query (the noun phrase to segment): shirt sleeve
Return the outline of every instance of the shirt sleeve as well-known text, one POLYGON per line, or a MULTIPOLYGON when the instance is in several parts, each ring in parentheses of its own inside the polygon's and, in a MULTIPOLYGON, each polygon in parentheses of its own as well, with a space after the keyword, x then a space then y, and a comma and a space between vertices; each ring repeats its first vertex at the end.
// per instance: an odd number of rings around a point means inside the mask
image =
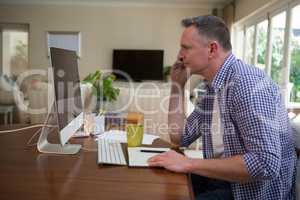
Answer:
POLYGON ((187 147, 188 146, 201 136, 200 126, 201 118, 201 113, 199 112, 199 108, 196 107, 194 110, 187 119, 185 125, 181 139, 181 146, 187 147))
POLYGON ((279 119, 285 117, 284 107, 282 103, 278 87, 272 82, 262 77, 243 77, 238 81, 234 91, 233 102, 235 113, 234 117, 236 124, 243 139, 243 142, 246 148, 246 152, 243 157, 248 172, 252 178, 256 180, 276 178, 279 174, 281 162, 281 151, 280 134, 285 134, 287 130, 287 125, 281 122, 285 120, 279 119))
POLYGON ((213 91, 209 87, 204 95, 199 96, 194 110, 191 114, 187 119, 185 123, 185 128, 184 128, 181 140, 181 146, 188 146, 201 136, 201 134, 210 130, 210 117, 213 106, 214 95, 213 91))

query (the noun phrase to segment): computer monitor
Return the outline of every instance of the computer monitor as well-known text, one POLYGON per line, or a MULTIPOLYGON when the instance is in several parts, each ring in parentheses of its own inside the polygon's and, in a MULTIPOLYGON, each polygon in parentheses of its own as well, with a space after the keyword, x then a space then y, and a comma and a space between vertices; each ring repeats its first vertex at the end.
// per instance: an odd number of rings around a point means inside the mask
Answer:
POLYGON ((54 88, 54 99, 53 112, 56 117, 59 130, 59 134, 60 144, 52 144, 48 142, 47 138, 48 136, 47 129, 44 127, 38 142, 38 148, 40 152, 48 153, 67 154, 73 154, 77 153, 80 149, 82 145, 76 144, 66 144, 71 137, 82 127, 83 123, 83 110, 81 93, 80 88, 80 82, 78 70, 78 65, 76 52, 74 51, 50 47, 50 54, 51 60, 54 88))

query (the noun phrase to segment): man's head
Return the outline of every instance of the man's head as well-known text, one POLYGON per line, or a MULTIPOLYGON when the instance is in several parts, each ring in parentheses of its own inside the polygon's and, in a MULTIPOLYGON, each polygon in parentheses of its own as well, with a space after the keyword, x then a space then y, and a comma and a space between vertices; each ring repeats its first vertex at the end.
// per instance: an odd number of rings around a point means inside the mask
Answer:
POLYGON ((218 67, 219 62, 221 62, 224 56, 228 54, 231 50, 230 35, 229 31, 223 20, 217 17, 208 15, 206 16, 200 16, 183 20, 182 24, 185 28, 181 40, 181 48, 178 57, 181 60, 183 60, 185 66, 190 69, 192 73, 204 75, 211 72, 207 72, 208 68, 211 71, 218 67))
POLYGON ((215 16, 209 15, 205 15, 207 16, 200 16, 192 18, 189 18, 182 20, 182 25, 186 28, 193 26, 197 29, 198 33, 203 37, 208 40, 215 40, 219 42, 219 43, 225 51, 231 51, 232 48, 230 40, 230 34, 228 29, 225 23, 221 18, 215 16))

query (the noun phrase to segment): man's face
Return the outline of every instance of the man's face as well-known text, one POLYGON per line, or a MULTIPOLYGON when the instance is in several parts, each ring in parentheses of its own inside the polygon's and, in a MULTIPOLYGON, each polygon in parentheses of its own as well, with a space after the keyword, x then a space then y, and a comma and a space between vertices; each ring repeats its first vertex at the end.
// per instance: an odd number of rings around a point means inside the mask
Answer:
POLYGON ((208 44, 205 38, 202 37, 194 26, 193 26, 186 28, 183 33, 181 39, 181 47, 178 55, 178 59, 181 59, 183 62, 185 67, 190 70, 192 74, 199 74, 201 75, 203 71, 207 70, 209 66, 209 50, 208 44))

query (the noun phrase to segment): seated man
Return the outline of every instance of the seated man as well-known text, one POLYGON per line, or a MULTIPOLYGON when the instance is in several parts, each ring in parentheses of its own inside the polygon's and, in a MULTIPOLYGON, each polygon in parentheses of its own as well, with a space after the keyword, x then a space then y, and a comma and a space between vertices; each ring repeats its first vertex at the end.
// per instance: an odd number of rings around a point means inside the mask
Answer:
POLYGON ((296 158, 291 128, 286 110, 283 104, 279 89, 262 71, 239 60, 232 54, 229 31, 225 24, 220 18, 212 16, 201 16, 190 19, 185 19, 182 23, 185 28, 181 38, 181 47, 178 55, 178 59, 172 68, 171 76, 172 84, 169 112, 169 128, 171 141, 177 145, 187 146, 201 136, 203 140, 204 159, 191 159, 172 151, 160 154, 149 159, 149 166, 161 166, 174 172, 193 173, 193 186, 197 199, 263 199, 295 199, 295 174, 296 158), (191 74, 201 74, 207 82, 206 94, 198 99, 196 107, 192 114, 185 120, 183 110, 184 86, 191 74))

